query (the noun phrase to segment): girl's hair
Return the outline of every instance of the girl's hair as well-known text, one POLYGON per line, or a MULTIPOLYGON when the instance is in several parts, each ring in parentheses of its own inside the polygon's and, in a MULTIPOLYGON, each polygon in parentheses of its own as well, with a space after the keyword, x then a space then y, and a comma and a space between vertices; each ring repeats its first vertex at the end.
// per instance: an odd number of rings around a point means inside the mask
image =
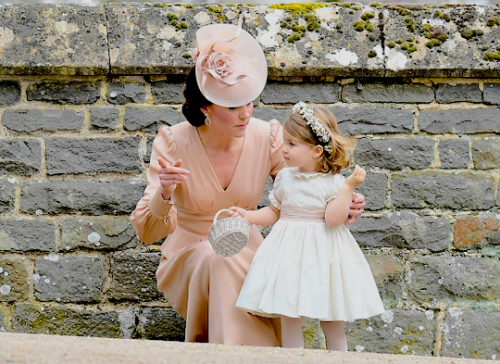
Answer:
POLYGON ((185 86, 183 92, 186 101, 184 103, 182 107, 182 112, 190 124, 196 127, 203 125, 205 120, 205 116, 199 108, 213 104, 205 98, 201 92, 198 86, 196 79, 195 68, 192 68, 187 77, 185 82, 185 86))
MULTIPOLYGON (((349 162, 350 152, 354 149, 355 141, 341 135, 340 131, 337 124, 336 118, 330 110, 324 107, 310 105, 313 109, 315 115, 331 136, 332 154, 324 151, 320 161, 320 171, 325 173, 327 172, 338 173, 340 170, 349 166, 349 162)), ((313 133, 311 128, 306 124, 306 120, 298 113, 293 113, 284 121, 283 125, 288 134, 299 141, 311 146, 321 145, 324 149, 324 143, 320 142, 316 135, 313 133)))

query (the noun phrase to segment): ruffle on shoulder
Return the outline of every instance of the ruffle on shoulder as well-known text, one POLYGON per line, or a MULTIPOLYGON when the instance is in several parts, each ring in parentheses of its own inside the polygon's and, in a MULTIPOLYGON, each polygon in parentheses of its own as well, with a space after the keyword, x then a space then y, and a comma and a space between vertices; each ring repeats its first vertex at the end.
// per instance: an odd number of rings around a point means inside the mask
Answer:
POLYGON ((320 172, 304 172, 300 171, 298 167, 294 167, 289 169, 292 176, 299 178, 307 178, 307 179, 315 177, 322 175, 322 176, 326 175, 326 173, 320 172))
POLYGON ((276 148, 276 143, 279 127, 280 129, 280 124, 278 120, 274 119, 273 119, 269 121, 270 127, 270 145, 274 148, 276 148))

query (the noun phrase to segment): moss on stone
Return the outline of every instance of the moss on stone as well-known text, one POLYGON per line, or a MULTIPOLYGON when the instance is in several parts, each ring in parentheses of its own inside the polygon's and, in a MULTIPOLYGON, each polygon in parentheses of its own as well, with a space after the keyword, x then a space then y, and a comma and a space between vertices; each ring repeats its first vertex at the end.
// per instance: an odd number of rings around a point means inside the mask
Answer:
POLYGON ((180 29, 186 29, 188 28, 188 24, 185 22, 181 22, 177 24, 177 28, 180 29))
POLYGON ((406 26, 409 31, 415 33, 418 28, 419 27, 417 23, 411 22, 413 23, 408 23, 406 26))
POLYGON ((390 42, 386 45, 390 48, 394 48, 396 47, 396 43, 392 41, 390 42))
POLYGON ((380 3, 375 2, 368 5, 371 7, 373 7, 379 9, 383 8, 383 5, 380 3))
POLYGON ((450 22, 450 16, 448 14, 444 13, 440 10, 436 10, 433 15, 435 17, 440 18, 448 22, 449 20, 450 22))
POLYGON ((411 15, 411 11, 407 9, 402 8, 402 7, 391 5, 387 6, 388 9, 396 11, 402 16, 409 15, 411 15))
POLYGON ((497 51, 500 51, 500 46, 499 44, 496 48, 497 51))
POLYGON ((377 56, 377 55, 376 51, 372 50, 368 52, 368 56, 369 58, 373 58, 377 56))
POLYGON ((213 15, 217 16, 218 20, 222 22, 225 20, 225 16, 222 12, 222 8, 220 6, 216 5, 210 5, 212 6, 208 6, 207 9, 210 13, 212 15, 213 15))
POLYGON ((488 25, 486 26, 492 27, 498 25, 500 25, 500 18, 498 17, 492 17, 488 18, 486 24, 488 25))
POLYGON ((368 21, 366 21, 364 26, 367 31, 372 32, 374 31, 374 27, 373 24, 368 21))
POLYGON ((431 49, 437 46, 440 46, 443 42, 441 40, 437 39, 433 39, 429 41, 424 44, 429 48, 431 49))
POLYGON ((360 5, 356 4, 352 4, 351 7, 352 10, 360 10, 362 9, 360 5))
POLYGON ((360 32, 364 30, 365 26, 365 22, 361 20, 359 21, 355 21, 353 24, 354 27, 356 31, 360 32))
POLYGON ((181 4, 182 6, 189 9, 190 8, 194 8, 195 6, 191 4, 181 4))
POLYGON ((401 45, 401 49, 407 51, 409 53, 415 52, 417 49, 416 45, 410 42, 406 42, 401 45))
POLYGON ((404 21, 407 23, 413 23, 414 21, 413 17, 408 16, 404 18, 404 21))
POLYGON ((168 19, 172 21, 172 20, 176 20, 178 19, 178 15, 177 15, 173 13, 168 13, 167 16, 168 19))
POLYGON ((468 40, 475 37, 479 37, 485 34, 484 33, 482 30, 478 29, 473 29, 469 26, 465 26, 459 31, 462 37, 468 40))
POLYGON ((191 54, 187 52, 186 52, 184 53, 183 53, 182 57, 185 58, 191 58, 191 54))
POLYGON ((293 43, 301 39, 302 38, 301 34, 297 33, 292 34, 290 37, 289 36, 287 40, 289 43, 293 43))
POLYGON ((425 28, 423 27, 422 29, 425 37, 429 39, 436 39, 441 41, 442 42, 446 41, 449 37, 447 33, 440 27, 436 27, 428 26, 427 23, 425 28))
POLYGON ((269 5, 269 8, 280 9, 293 14, 294 17, 296 17, 300 14, 305 14, 313 12, 317 9, 325 7, 325 4, 321 3, 282 3, 280 4, 273 4, 269 5))
POLYGON ((482 48, 483 51, 487 51, 489 48, 489 46, 488 45, 484 45, 482 48))
POLYGON ((496 51, 492 52, 485 52, 483 59, 487 61, 500 61, 500 51, 496 51))
POLYGON ((292 26, 292 30, 296 32, 301 33, 305 32, 305 26, 300 26, 296 24, 295 24, 292 26))
POLYGON ((403 40, 402 39, 398 39, 397 41, 396 39, 396 43, 401 44, 403 43, 403 40))
POLYGON ((370 19, 374 18, 374 14, 370 12, 366 12, 361 15, 361 19, 365 20, 363 21, 368 21, 370 19))
POLYGON ((342 21, 339 21, 336 26, 337 31, 338 30, 342 28, 344 24, 343 23, 342 21))

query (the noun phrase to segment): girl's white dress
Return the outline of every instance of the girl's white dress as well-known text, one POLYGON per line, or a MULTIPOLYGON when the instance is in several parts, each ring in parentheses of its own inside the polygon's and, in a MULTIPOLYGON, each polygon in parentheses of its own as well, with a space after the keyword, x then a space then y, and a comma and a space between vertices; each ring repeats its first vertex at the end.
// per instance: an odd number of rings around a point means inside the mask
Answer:
POLYGON ((324 321, 350 321, 380 314, 385 311, 370 268, 362 252, 347 226, 343 224, 334 228, 328 226, 324 220, 324 212, 328 201, 335 198, 345 179, 341 174, 304 173, 295 168, 283 168, 276 177, 273 190, 270 194, 271 203, 281 211, 280 218, 257 250, 235 306, 252 313, 268 317, 279 315, 295 318, 302 317, 314 318, 324 321))

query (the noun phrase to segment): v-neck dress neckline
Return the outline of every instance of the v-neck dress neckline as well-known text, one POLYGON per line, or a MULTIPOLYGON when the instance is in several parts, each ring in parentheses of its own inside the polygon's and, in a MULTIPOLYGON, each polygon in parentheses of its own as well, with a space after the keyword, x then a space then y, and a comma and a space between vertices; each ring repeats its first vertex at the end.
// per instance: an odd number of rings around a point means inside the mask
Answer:
POLYGON ((219 178, 216 173, 213 167, 206 150, 198 130, 195 126, 195 137, 198 142, 203 154, 210 173, 215 180, 215 184, 219 190, 223 192, 227 192, 232 186, 240 168, 241 161, 244 154, 247 148, 247 139, 244 135, 243 145, 230 181, 226 188, 223 188, 219 178))

